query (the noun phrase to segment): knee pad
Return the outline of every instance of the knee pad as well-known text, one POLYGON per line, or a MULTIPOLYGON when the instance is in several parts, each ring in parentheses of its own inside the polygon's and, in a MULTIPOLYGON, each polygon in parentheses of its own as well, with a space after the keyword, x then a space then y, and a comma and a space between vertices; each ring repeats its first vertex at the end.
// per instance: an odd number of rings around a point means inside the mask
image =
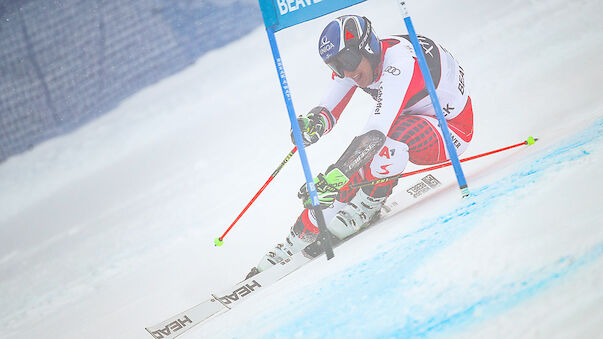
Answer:
POLYGON ((403 172, 409 160, 409 148, 406 144, 387 137, 385 142, 377 154, 375 154, 368 168, 367 179, 369 180, 397 175, 403 172))

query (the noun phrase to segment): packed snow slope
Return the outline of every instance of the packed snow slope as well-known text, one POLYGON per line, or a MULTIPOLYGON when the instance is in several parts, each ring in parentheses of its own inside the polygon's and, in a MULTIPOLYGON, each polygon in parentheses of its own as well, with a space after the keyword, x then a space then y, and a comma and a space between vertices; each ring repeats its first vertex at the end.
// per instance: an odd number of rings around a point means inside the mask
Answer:
MULTIPOLYGON (((463 64, 475 111, 475 136, 465 157, 519 142, 531 135, 541 138, 534 146, 465 164, 472 196, 463 200, 453 184, 431 198, 402 211, 337 248, 334 260, 317 259, 234 309, 190 331, 186 338, 368 338, 372 337, 595 338, 603 334, 603 196, 603 102, 600 82, 603 78, 602 1, 410 1, 409 5, 417 31, 443 43, 463 64)), ((283 240, 301 208, 295 194, 304 179, 298 159, 290 161, 229 235, 221 248, 214 247, 212 239, 221 234, 291 149, 288 121, 265 33, 260 27, 248 36, 203 57, 192 67, 136 94, 110 113, 71 134, 48 141, 25 154, 11 158, 0 166, 0 327, 3 338, 151 338, 144 329, 207 298, 209 293, 237 283, 270 247, 283 240)), ((316 104, 328 84, 330 72, 316 54, 316 38, 331 16, 277 34, 298 114, 306 112, 316 104)), ((317 173, 335 160, 362 126, 373 104, 367 96, 357 93, 334 131, 308 150, 312 170, 317 173)), ((342 12, 368 15, 380 35, 406 33, 394 2, 374 0, 342 12)))

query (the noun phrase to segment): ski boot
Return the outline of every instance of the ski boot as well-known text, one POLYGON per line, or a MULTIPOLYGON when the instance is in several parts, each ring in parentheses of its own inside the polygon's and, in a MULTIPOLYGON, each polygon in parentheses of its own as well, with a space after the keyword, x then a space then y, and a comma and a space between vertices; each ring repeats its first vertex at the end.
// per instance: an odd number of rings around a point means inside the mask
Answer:
POLYGON ((292 256, 296 253, 302 250, 313 242, 308 243, 297 237, 289 235, 286 239, 286 242, 277 244, 274 248, 264 255, 256 267, 253 267, 246 277, 248 279, 261 272, 292 256))
POLYGON ((247 277, 248 278, 271 267, 301 251, 316 241, 318 237, 318 229, 310 222, 310 214, 308 210, 305 210, 291 229, 289 234, 286 238, 284 243, 279 243, 265 255, 262 258, 256 267, 252 268, 247 277))
POLYGON ((346 206, 342 208, 330 222, 327 226, 328 229, 333 235, 342 240, 347 237, 357 232, 362 228, 367 226, 378 217, 381 208, 384 204, 387 197, 376 198, 368 195, 360 188, 352 200, 348 202, 346 206))
POLYGON ((301 251, 309 245, 316 241, 317 236, 313 233, 311 237, 299 237, 292 231, 286 238, 284 243, 279 243, 261 259, 257 267, 260 272, 265 270, 275 265, 283 260, 292 256, 296 253, 301 251))

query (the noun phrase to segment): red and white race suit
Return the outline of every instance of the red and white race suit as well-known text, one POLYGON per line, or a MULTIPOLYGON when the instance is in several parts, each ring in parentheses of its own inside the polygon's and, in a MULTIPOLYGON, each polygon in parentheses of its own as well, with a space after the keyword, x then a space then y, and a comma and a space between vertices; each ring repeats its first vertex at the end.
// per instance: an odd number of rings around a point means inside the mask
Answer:
MULTIPOLYGON (((392 36, 381 41, 381 62, 375 71, 375 81, 367 87, 361 89, 371 95, 376 103, 365 126, 359 135, 372 130, 378 130, 387 136, 382 149, 373 157, 372 161, 351 178, 350 183, 393 176, 402 173, 409 161, 419 165, 430 165, 444 162, 449 159, 440 127, 422 76, 415 53, 408 36, 392 36)), ((448 51, 428 38, 419 36, 419 40, 429 66, 439 100, 452 137, 453 143, 459 155, 466 150, 473 136, 473 115, 471 101, 464 77, 464 70, 448 51)), ((333 80, 328 91, 319 104, 328 109, 331 115, 325 117, 328 124, 325 132, 331 131, 358 87, 351 78, 339 78, 333 74, 333 80)), ((301 236, 308 231, 317 232, 316 221, 310 212, 305 209, 292 231, 301 236)), ((326 222, 330 220, 341 207, 354 196, 357 190, 342 190, 332 208, 324 210, 326 222)), ((370 193, 365 189, 366 193, 372 196, 389 196, 396 181, 391 181, 370 187, 370 193)))

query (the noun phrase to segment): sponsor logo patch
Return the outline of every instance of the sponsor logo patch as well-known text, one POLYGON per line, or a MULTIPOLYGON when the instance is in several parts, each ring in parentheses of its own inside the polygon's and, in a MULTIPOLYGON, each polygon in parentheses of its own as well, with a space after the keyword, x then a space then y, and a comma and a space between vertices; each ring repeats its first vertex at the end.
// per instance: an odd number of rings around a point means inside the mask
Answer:
POLYGON ((397 68, 392 66, 388 66, 384 71, 384 72, 389 73, 395 76, 397 76, 401 74, 401 71, 397 68))
POLYGON ((417 198, 435 188, 441 185, 441 184, 433 175, 429 174, 421 179, 420 181, 411 187, 406 190, 413 198, 417 198))

